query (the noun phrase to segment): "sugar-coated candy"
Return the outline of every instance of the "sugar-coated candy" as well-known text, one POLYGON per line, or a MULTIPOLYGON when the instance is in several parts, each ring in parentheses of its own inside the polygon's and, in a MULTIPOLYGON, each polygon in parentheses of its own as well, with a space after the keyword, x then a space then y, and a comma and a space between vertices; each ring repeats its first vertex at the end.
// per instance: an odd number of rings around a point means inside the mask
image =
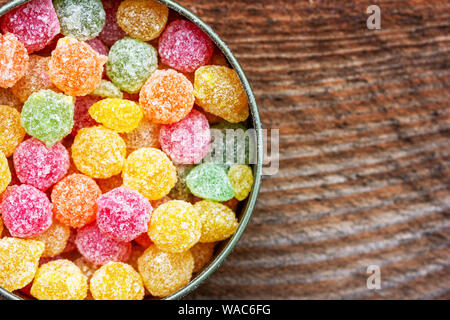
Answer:
POLYGON ((133 267, 127 264, 119 262, 110 262, 97 270, 92 277, 90 281, 90 290, 95 300, 142 300, 144 297, 144 288, 142 278, 133 268, 133 267))
POLYGON ((3 16, 1 20, 1 29, 3 33, 13 33, 22 42, 29 53, 43 49, 60 31, 60 25, 51 0, 32 0, 10 11, 3 16))
POLYGON ((106 56, 101 55, 86 43, 69 37, 66 37, 59 40, 55 50, 52 52, 49 64, 49 73, 51 81, 61 90, 66 94, 72 96, 83 96, 92 92, 101 82, 103 72, 103 68, 107 60, 106 56))
POLYGON ((247 96, 238 76, 234 70, 223 66, 215 66, 209 65, 201 67, 195 71, 194 93, 196 99, 196 103, 206 111, 222 118, 229 122, 234 123, 245 121, 249 117, 249 112, 247 96))
POLYGON ((199 163, 209 151, 211 137, 210 134, 210 129, 208 121, 202 113, 194 109, 188 115, 177 123, 162 126, 159 136, 159 140, 163 151, 168 155, 174 163, 185 164, 192 164, 199 163))
POLYGON ((97 201, 101 194, 101 190, 94 180, 87 176, 80 174, 73 174, 66 177, 53 187, 51 195, 51 199, 54 207, 53 211, 56 219, 65 225, 75 228, 80 228, 94 221, 95 221, 97 212, 97 201))
POLYGON ((154 200, 150 201, 151 205, 152 205, 153 209, 155 209, 161 205, 168 202, 172 200, 169 196, 165 196, 157 200, 154 200))
POLYGON ((155 48, 149 44, 140 40, 127 37, 116 42, 110 49, 108 60, 106 66, 106 71, 108 76, 114 84, 122 90, 131 93, 139 92, 142 86, 148 78, 157 68, 158 63, 157 56, 157 52, 155 48))
POLYGON ((120 187, 103 194, 97 201, 98 206, 97 215, 97 225, 102 233, 117 241, 127 242, 131 241, 137 237, 142 233, 147 231, 152 209, 150 202, 146 198, 136 191, 128 189, 124 187, 120 187))
POLYGON ((26 238, 36 236, 46 231, 52 225, 52 205, 47 197, 47 195, 41 191, 31 186, 24 184, 15 187, 5 198, 0 205, 0 210, 2 214, 3 222, 12 236, 26 238))
POLYGON ((159 40, 159 47, 158 51, 162 62, 179 71, 189 73, 193 72, 200 67, 206 64, 210 59, 212 55, 214 47, 212 41, 200 28, 190 21, 184 20, 175 20, 169 24, 162 34, 159 40))
POLYGON ((66 246, 68 240, 70 236, 70 228, 57 222, 53 222, 49 229, 48 229, 43 233, 39 235, 32 238, 34 240, 40 241, 45 244, 45 249, 41 257, 54 257, 62 253, 66 246))
POLYGON ((16 36, 11 33, 0 35, 0 87, 5 88, 9 88, 16 84, 18 80, 24 76, 28 67, 29 56, 26 49, 22 43, 18 40, 16 36))
POLYGON ((234 191, 223 167, 220 165, 209 163, 204 163, 197 166, 190 171, 186 179, 187 185, 192 194, 201 198, 220 202, 229 200, 234 197, 234 191))
POLYGON ((127 146, 127 152, 130 153, 138 149, 143 148, 160 148, 159 138, 159 134, 161 125, 153 123, 144 117, 139 124, 138 127, 122 136, 127 146))
POLYGON ((205 111, 199 107, 198 106, 196 107, 194 106, 197 110, 202 112, 206 117, 209 123, 211 124, 215 124, 219 123, 223 121, 223 119, 217 116, 205 111))
POLYGON ((86 95, 88 96, 76 97, 75 103, 74 116, 74 123, 73 128, 71 134, 75 137, 80 129, 95 126, 97 123, 91 116, 88 111, 90 107, 95 103, 101 100, 101 98, 92 96, 90 95, 86 95))
POLYGON ((113 98, 107 98, 96 103, 90 107, 89 112, 93 119, 102 124, 107 128, 111 129, 117 132, 129 132, 137 127, 143 116, 142 110, 139 105, 132 101, 128 100, 113 98))
POLYGON ((229 170, 227 175, 233 187, 236 199, 240 201, 244 200, 247 197, 251 190, 253 185, 253 175, 252 170, 249 166, 245 165, 233 165, 229 170))
POLYGON ((175 167, 165 153, 160 150, 153 148, 141 148, 131 153, 126 160, 123 172, 123 183, 125 187, 138 191, 148 199, 151 200, 157 200, 168 194, 175 184, 177 179, 175 167))
POLYGON ((87 296, 88 286, 87 279, 76 265, 71 261, 64 259, 59 259, 42 265, 38 270, 32 286, 30 292, 34 297, 40 300, 82 300, 87 296))
POLYGON ((207 200, 203 200, 194 204, 194 206, 200 214, 202 227, 202 233, 199 242, 214 242, 224 240, 231 236, 237 230, 238 224, 235 214, 230 208, 223 204, 207 200))
POLYGON ((110 191, 123 185, 123 180, 121 174, 119 174, 106 179, 96 179, 96 181, 102 192, 102 193, 106 193, 110 191))
POLYGON ((101 31, 105 23, 105 13, 101 0, 54 0, 53 2, 61 27, 61 33, 66 36, 70 36, 83 41, 95 38, 101 31))
POLYGON ((102 80, 100 84, 91 94, 91 95, 104 98, 114 98, 121 99, 123 98, 123 94, 118 87, 117 87, 111 82, 106 80, 102 80))
POLYGON ((105 25, 99 36, 103 43, 109 47, 110 47, 117 41, 125 37, 126 35, 125 31, 123 31, 117 23, 117 11, 120 4, 123 0, 103 0, 102 2, 106 14, 105 25))
POLYGON ((60 143, 58 143, 49 148, 37 139, 30 138, 19 145, 14 153, 13 159, 17 176, 22 183, 30 185, 40 190, 45 191, 60 180, 65 176, 69 167, 69 154, 65 147, 60 143))
POLYGON ((79 257, 73 261, 76 266, 80 268, 81 272, 86 276, 88 280, 90 280, 95 272, 96 271, 100 268, 100 266, 92 263, 87 260, 83 257, 79 257))
POLYGON ((185 165, 177 164, 176 166, 175 164, 177 175, 177 181, 175 185, 171 190, 169 193, 169 197, 175 200, 181 200, 185 201, 190 202, 192 195, 187 186, 186 182, 186 178, 190 171, 193 167, 192 165, 185 165))
POLYGON ((117 12, 117 22, 122 29, 130 36, 144 41, 149 41, 158 37, 164 29, 168 18, 168 9, 165 5, 153 0, 125 0, 120 5, 117 12))
POLYGON ((71 252, 76 249, 75 241, 77 230, 73 228, 70 228, 70 235, 67 241, 66 246, 63 251, 63 253, 66 253, 71 252))
POLYGON ((80 229, 79 228, 75 242, 81 255, 93 264, 102 265, 112 261, 116 261, 123 262, 128 260, 131 250, 131 242, 120 242, 112 239, 102 233, 99 229, 96 223, 93 223, 80 229))
POLYGON ((158 70, 153 73, 141 89, 139 102, 142 107, 146 117, 153 122, 163 124, 169 124, 177 122, 187 116, 192 109, 194 104, 194 97, 192 84, 184 75, 173 70, 158 70))
POLYGON ((190 203, 179 200, 172 200, 160 206, 153 212, 148 232, 150 238, 160 250, 175 253, 182 252, 188 250, 197 243, 201 235, 201 229, 200 214, 190 203))
POLYGON ((23 140, 25 136, 25 130, 22 126, 20 120, 21 116, 19 112, 14 108, 9 106, 0 105, 0 151, 7 157, 11 156, 17 147, 23 140))
POLYGON ((9 291, 12 291, 20 289, 24 287, 32 281, 38 268, 39 259, 43 252, 45 247, 43 243, 39 241, 7 237, 0 239, 0 286, 9 291))
POLYGON ((188 284, 192 276, 194 265, 194 260, 190 251, 187 251, 179 253, 170 253, 159 250, 155 245, 150 245, 145 251, 138 260, 138 270, 142 277, 146 289, 154 296, 161 297, 165 297, 175 292, 187 284, 188 284))
POLYGON ((207 243, 198 243, 190 249, 194 259, 194 268, 193 272, 197 272, 201 271, 204 266, 210 261, 214 253, 215 242, 209 242, 207 243))
POLYGON ((12 92, 9 88, 4 88, 0 87, 0 105, 6 105, 14 108, 18 110, 19 111, 21 111, 22 107, 22 103, 12 92))
POLYGON ((21 115, 21 122, 27 133, 43 142, 49 147, 51 147, 66 136, 72 131, 73 125, 74 107, 73 98, 48 90, 41 90, 31 95, 24 104, 21 115))
POLYGON ((90 45, 92 49, 93 49, 98 53, 101 55, 106 56, 108 56, 109 50, 109 49, 98 37, 87 41, 85 42, 90 45))
POLYGON ((49 57, 43 57, 36 55, 30 55, 29 60, 29 65, 25 75, 10 89, 16 97, 19 98, 22 103, 24 103, 32 93, 37 92, 41 90, 49 89, 55 91, 59 91, 52 83, 49 76, 48 69, 48 63, 50 59, 49 57))
POLYGON ((122 138, 114 131, 101 126, 94 126, 96 127, 84 128, 79 131, 72 146, 72 157, 77 168, 81 172, 93 178, 109 178, 121 172, 125 161, 126 151, 126 145, 122 138))

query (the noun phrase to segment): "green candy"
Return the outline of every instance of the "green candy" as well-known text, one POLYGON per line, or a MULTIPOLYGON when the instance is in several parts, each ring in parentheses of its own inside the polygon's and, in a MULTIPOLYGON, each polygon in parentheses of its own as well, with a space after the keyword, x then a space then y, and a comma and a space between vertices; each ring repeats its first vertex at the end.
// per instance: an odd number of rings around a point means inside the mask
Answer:
POLYGON ((54 0, 53 4, 61 26, 61 33, 66 36, 71 36, 81 41, 91 40, 97 36, 102 30, 105 24, 106 15, 102 4, 101 0, 54 0))
POLYGON ((125 38, 118 41, 111 47, 106 66, 107 75, 118 88, 129 93, 134 93, 138 92, 152 73, 156 70, 158 66, 157 51, 148 43, 132 38, 125 38))
POLYGON ((23 107, 21 114, 21 123, 28 134, 44 142, 48 147, 52 147, 55 143, 61 140, 66 136, 71 133, 73 127, 74 105, 73 98, 65 95, 56 93, 50 90, 43 90, 34 93, 28 98, 23 107))
POLYGON ((222 166, 210 163, 204 163, 197 166, 190 171, 186 179, 186 183, 191 193, 200 198, 219 202, 228 201, 234 197, 234 190, 224 169, 222 166))
POLYGON ((101 81, 100 85, 89 95, 105 98, 116 98, 121 99, 123 98, 123 94, 112 82, 105 80, 101 80, 101 81))

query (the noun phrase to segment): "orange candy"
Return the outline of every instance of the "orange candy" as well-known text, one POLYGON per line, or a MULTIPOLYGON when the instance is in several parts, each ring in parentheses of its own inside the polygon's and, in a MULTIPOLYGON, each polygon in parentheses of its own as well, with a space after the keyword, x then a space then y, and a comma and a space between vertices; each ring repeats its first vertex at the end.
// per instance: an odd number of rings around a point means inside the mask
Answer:
POLYGON ((16 37, 16 36, 10 33, 0 35, 0 87, 5 88, 12 87, 18 80, 24 76, 28 67, 29 56, 25 47, 16 37))

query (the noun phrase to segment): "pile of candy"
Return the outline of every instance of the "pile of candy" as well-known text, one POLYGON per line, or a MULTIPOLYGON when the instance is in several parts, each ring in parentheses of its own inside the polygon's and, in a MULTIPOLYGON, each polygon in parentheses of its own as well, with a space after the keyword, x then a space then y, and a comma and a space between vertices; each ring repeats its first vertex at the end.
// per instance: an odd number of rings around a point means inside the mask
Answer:
POLYGON ((249 144, 236 144, 213 151, 226 153, 230 149, 236 155, 243 155, 243 161, 212 163, 212 130, 242 130, 249 115, 247 96, 236 73, 206 34, 199 28, 154 0, 32 0, 0 17, 0 162, 0 287, 39 299, 143 299, 145 295, 164 298, 185 286, 212 258, 215 244, 233 235, 239 225, 235 214, 238 202, 246 199, 252 188, 253 176, 249 161, 249 144))

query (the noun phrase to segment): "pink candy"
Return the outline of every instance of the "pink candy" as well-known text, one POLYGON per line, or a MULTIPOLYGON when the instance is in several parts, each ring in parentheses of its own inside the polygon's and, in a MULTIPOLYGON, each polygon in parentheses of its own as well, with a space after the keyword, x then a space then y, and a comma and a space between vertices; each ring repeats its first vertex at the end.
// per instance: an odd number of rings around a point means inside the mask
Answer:
POLYGON ((97 37, 90 40, 86 41, 91 47, 93 49, 99 53, 100 54, 106 56, 108 56, 109 50, 101 40, 97 37))
POLYGON ((184 20, 176 20, 169 24, 159 39, 159 54, 163 63, 182 72, 191 73, 208 62, 212 55, 214 46, 210 38, 197 26, 191 22, 184 20))
POLYGON ((147 231, 152 209, 150 202, 143 196, 137 192, 123 187, 119 187, 108 192, 101 196, 97 201, 98 205, 97 218, 97 223, 99 228, 102 233, 117 241, 127 242, 131 241, 143 233, 147 231))
POLYGON ((44 191, 62 179, 66 174, 70 163, 69 154, 65 147, 60 143, 56 143, 53 147, 49 148, 44 144, 35 138, 31 138, 21 143, 14 153, 13 158, 14 166, 18 177, 21 183, 27 184, 44 191))
POLYGON ((47 197, 45 193, 31 186, 23 184, 17 187, 13 188, 7 196, 2 202, 0 206, 0 212, 2 212, 2 218, 7 229, 13 237, 31 237, 36 236, 46 231, 52 225, 52 205, 47 197))
POLYGON ((1 29, 3 33, 9 32, 15 34, 20 41, 24 44, 29 53, 43 49, 60 31, 60 25, 51 0, 32 0, 5 14, 1 20, 1 29))
POLYGON ((209 151, 210 147, 210 129, 208 121, 205 115, 198 111, 193 109, 185 118, 175 124, 163 125, 160 131, 159 138, 162 150, 176 163, 181 164, 192 164, 199 163, 206 155, 209 151))
POLYGON ((80 229, 77 234, 75 242, 79 252, 84 256, 84 258, 94 264, 101 265, 111 261, 119 261, 123 262, 128 260, 131 252, 131 242, 120 242, 112 239, 100 232, 96 222, 80 229))
POLYGON ((95 103, 101 100, 101 98, 87 95, 87 96, 76 97, 74 113, 74 124, 73 129, 71 134, 75 137, 80 129, 95 126, 97 123, 90 115, 88 111, 91 106, 95 103))
POLYGON ((122 30, 117 23, 117 16, 116 18, 118 8, 122 0, 105 0, 102 1, 104 9, 106 14, 106 18, 105 25, 98 37, 102 40, 104 44, 110 47, 117 41, 125 37, 126 35, 125 31, 122 30))

